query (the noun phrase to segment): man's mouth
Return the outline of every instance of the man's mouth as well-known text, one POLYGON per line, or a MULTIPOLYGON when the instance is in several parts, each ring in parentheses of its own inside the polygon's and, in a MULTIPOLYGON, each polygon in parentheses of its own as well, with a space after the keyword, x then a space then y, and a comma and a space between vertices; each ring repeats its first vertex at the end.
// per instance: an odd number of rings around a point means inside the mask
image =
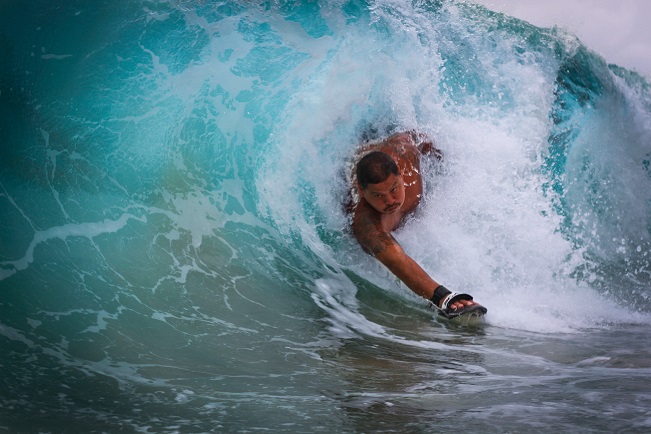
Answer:
POLYGON ((400 204, 395 204, 390 206, 386 208, 385 207, 385 212, 390 212, 395 210, 399 208, 400 204))

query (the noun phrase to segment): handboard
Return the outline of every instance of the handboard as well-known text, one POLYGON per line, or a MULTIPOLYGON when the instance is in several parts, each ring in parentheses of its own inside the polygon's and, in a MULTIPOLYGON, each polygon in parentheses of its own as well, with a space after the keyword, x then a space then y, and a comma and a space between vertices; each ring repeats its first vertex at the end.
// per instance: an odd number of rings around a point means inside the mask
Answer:
MULTIPOLYGON (((481 311, 474 311, 459 315, 447 320, 455 324, 470 325, 480 325, 484 323, 484 318, 485 312, 481 311)), ((448 319, 444 315, 439 317, 448 319)))
POLYGON ((458 314, 445 313, 430 301, 430 308, 438 312, 438 317, 449 321, 453 323, 465 325, 481 325, 484 321, 484 316, 487 312, 487 309, 483 306, 479 305, 475 305, 465 312, 458 314))

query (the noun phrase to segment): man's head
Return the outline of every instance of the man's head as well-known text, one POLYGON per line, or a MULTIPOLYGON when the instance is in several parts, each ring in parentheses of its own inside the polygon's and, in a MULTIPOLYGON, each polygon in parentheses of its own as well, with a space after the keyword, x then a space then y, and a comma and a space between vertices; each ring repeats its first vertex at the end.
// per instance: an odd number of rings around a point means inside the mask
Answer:
POLYGON ((360 193, 369 204, 380 213, 392 213, 401 208, 405 198, 404 184, 397 165, 391 156, 383 152, 377 151, 373 151, 363 157, 356 166, 356 173, 358 186, 360 193))
POLYGON ((399 175, 399 170, 395 161, 386 153, 378 151, 373 151, 364 156, 357 164, 356 171, 357 181, 363 189, 367 188, 368 184, 377 184, 384 181, 392 174, 399 175))

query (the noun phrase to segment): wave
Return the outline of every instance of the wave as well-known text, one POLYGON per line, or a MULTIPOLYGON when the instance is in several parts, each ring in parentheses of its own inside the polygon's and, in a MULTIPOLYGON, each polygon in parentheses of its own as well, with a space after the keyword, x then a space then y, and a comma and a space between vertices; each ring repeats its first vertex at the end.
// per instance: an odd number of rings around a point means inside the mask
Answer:
POLYGON ((169 326, 179 339, 213 325, 222 328, 225 336, 257 342, 255 323, 294 329, 326 319, 332 332, 341 337, 360 334, 421 344, 368 319, 376 314, 358 302, 368 296, 411 308, 411 315, 424 315, 424 305, 355 244, 348 231, 349 218, 340 207, 348 188, 343 176, 360 141, 414 128, 431 136, 444 153, 443 163, 425 162, 426 193, 420 210, 395 236, 434 278, 457 290, 469 292, 490 309, 490 325, 543 332, 575 331, 626 322, 648 323, 651 237, 650 110, 649 83, 642 77, 609 63, 558 28, 543 29, 465 2, 387 2, 156 3, 144 1, 125 5, 105 2, 88 9, 47 4, 19 15, 38 31, 20 31, 20 23, 7 24, 1 39, 5 60, 1 78, 3 133, 0 202, 3 224, 0 240, 0 286, 20 314, 3 314, 5 326, 33 344, 32 329, 64 327, 70 333, 107 332, 106 323, 148 324, 158 337, 169 326), (43 13, 57 9, 52 22, 46 26, 43 13))
POLYGON ((650 231, 649 94, 647 82, 640 76, 607 63, 572 36, 555 28, 545 29, 466 3, 323 2, 318 5, 273 3, 263 7, 235 3, 159 5, 143 1, 124 9, 105 3, 91 13, 75 14, 73 6, 60 10, 56 27, 77 29, 47 43, 38 33, 23 42, 4 34, 5 45, 15 49, 31 45, 32 55, 3 74, 4 118, 12 120, 2 158, 4 232, 2 276, 20 281, 43 267, 62 273, 107 281, 106 268, 120 276, 118 287, 130 286, 135 264, 148 270, 138 285, 154 291, 163 280, 184 281, 189 274, 226 275, 221 285, 232 287, 256 268, 276 293, 289 285, 313 294, 317 277, 339 278, 344 292, 350 290, 348 272, 406 298, 411 296, 359 250, 347 232, 348 219, 339 206, 348 188, 342 174, 363 135, 373 130, 377 136, 414 128, 432 136, 445 155, 442 165, 429 164, 426 174, 427 193, 421 211, 396 236, 433 276, 454 288, 470 292, 490 307, 493 324, 546 330, 575 328, 577 305, 585 327, 617 318, 631 308, 648 313, 650 231), (87 271, 74 263, 89 254, 91 267, 105 271, 87 271), (89 25, 100 13, 107 18, 99 30, 89 25), (109 221, 122 223, 119 228, 96 229, 109 221), (134 259, 118 267, 112 257, 134 259), (70 42, 73 36, 88 40, 88 45, 70 42), (201 251, 209 239, 213 253, 201 251), (236 264, 240 272, 223 272, 236 264))

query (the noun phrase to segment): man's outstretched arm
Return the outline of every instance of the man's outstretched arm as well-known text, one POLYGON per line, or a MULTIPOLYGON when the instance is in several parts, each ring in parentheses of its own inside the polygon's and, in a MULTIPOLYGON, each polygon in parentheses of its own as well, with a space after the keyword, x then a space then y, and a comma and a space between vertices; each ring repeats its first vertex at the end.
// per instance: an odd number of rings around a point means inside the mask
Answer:
MULTIPOLYGON (((407 254, 391 234, 383 230, 379 222, 368 216, 363 216, 354 220, 353 231, 362 248, 377 259, 384 265, 410 289, 417 294, 431 301, 435 290, 439 285, 422 267, 407 254)), ((449 307, 456 309, 466 306, 476 304, 472 301, 466 300, 458 300, 449 307)))
POLYGON ((367 216, 363 216, 355 221, 353 225, 353 231, 359 243, 365 251, 375 257, 414 292, 419 295, 428 299, 432 297, 434 291, 439 285, 411 257, 407 255, 393 236, 382 229, 380 223, 367 216))
POLYGON ((419 295, 427 299, 431 299, 435 289, 440 285, 427 274, 417 262, 407 255, 399 244, 396 242, 386 247, 384 251, 377 255, 375 257, 414 292, 419 295))

